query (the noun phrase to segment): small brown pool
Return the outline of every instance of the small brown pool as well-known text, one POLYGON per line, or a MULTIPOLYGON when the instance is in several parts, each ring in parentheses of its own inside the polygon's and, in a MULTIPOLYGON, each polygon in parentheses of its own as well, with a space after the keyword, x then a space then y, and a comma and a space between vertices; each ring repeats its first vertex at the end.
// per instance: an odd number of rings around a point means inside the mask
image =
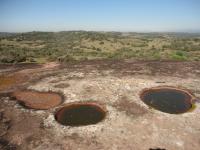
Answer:
POLYGON ((73 103, 65 106, 58 110, 55 115, 55 118, 60 124, 68 126, 81 126, 95 124, 101 121, 105 118, 106 114, 106 111, 99 105, 95 103, 73 103))
POLYGON ((8 90, 19 85, 20 84, 24 83, 27 79, 27 77, 23 75, 19 74, 14 74, 12 75, 0 75, 0 92, 8 90))
POLYGON ((156 109, 161 111, 164 112, 172 114, 178 114, 186 112, 192 108, 192 102, 194 97, 187 91, 184 90, 171 87, 154 87, 156 88, 147 89, 143 90, 140 96, 143 102, 149 106, 156 109))
POLYGON ((57 106, 63 102, 63 98, 60 94, 52 92, 41 92, 29 90, 25 90, 23 91, 17 91, 13 93, 12 92, 12 97, 14 97, 19 103, 28 108, 42 110, 49 109, 57 106))

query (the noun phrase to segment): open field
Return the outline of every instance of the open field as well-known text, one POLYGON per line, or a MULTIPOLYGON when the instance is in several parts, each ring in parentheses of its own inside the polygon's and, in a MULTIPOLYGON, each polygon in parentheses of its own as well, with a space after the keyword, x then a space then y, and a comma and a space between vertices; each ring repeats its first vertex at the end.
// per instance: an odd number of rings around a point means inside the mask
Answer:
POLYGON ((0 63, 10 63, 29 62, 44 63, 50 61, 55 61, 66 62, 78 60, 111 59, 124 59, 145 60, 177 60, 182 61, 187 60, 200 61, 200 34, 182 33, 129 33, 107 32, 96 32, 74 31, 70 31, 68 32, 36 32, 13 34, 1 34, 0 39, 0 63))
POLYGON ((159 148, 169 150, 197 150, 200 146, 200 104, 198 98, 200 95, 200 62, 154 61, 118 60, 84 60, 86 61, 63 64, 61 65, 53 63, 44 65, 7 65, 1 66, 0 72, 1 76, 6 74, 7 76, 14 75, 28 77, 23 79, 22 84, 14 83, 1 90, 0 117, 0 149, 16 149, 25 150, 29 149, 40 150, 48 149, 49 150, 70 150, 75 149, 86 150, 107 149, 146 150, 159 148), (169 114, 153 109, 149 107, 141 101, 140 96, 141 91, 146 88, 156 87, 158 86, 171 86, 187 90, 192 93, 196 97, 195 106, 192 110, 182 114, 169 114), (84 102, 96 103, 106 110, 106 116, 101 122, 91 125, 75 127, 65 126, 58 123, 54 117, 58 109, 73 102, 85 103, 84 102), (64 99, 63 104, 47 110, 35 110, 24 107, 14 99, 9 96, 11 92, 25 89, 43 92, 54 91, 52 92, 61 93, 64 99))

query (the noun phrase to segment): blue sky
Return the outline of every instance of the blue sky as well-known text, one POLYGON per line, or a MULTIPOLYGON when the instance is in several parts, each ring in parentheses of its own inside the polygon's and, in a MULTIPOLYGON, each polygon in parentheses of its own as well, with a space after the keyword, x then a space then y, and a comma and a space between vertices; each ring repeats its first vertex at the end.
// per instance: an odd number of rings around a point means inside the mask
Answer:
POLYGON ((85 30, 108 31, 125 31, 148 32, 172 31, 183 32, 200 32, 200 0, 0 0, 0 32, 16 32, 39 31, 53 31, 76 30, 85 30))

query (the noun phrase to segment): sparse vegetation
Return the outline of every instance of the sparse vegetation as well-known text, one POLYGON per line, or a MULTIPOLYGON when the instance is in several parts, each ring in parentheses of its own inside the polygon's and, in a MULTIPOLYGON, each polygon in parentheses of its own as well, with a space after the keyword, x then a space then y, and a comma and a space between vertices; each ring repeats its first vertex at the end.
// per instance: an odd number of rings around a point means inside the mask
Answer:
POLYGON ((187 60, 187 57, 185 53, 181 51, 177 51, 173 54, 172 55, 172 59, 177 60, 187 60))
POLYGON ((156 60, 186 60, 200 60, 200 35, 196 34, 177 34, 157 33, 159 34, 151 33, 142 34, 136 33, 128 33, 127 35, 123 35, 123 33, 111 32, 104 33, 98 32, 72 31, 67 32, 60 32, 56 33, 50 32, 34 32, 18 34, 9 34, 9 36, 3 36, 6 34, 0 36, 0 63, 15 63, 32 62, 43 63, 47 61, 58 61, 65 62, 89 59, 127 59, 131 58, 133 59, 156 60))

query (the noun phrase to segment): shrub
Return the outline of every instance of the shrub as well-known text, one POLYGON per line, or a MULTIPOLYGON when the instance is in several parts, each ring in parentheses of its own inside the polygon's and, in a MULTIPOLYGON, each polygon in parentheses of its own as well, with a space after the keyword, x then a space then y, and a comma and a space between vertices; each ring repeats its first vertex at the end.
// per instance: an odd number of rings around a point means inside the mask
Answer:
POLYGON ((103 51, 99 48, 95 49, 98 51, 103 51))
POLYGON ((104 43, 103 41, 98 44, 102 45, 104 44, 104 43))
POLYGON ((184 54, 182 51, 176 51, 176 55, 181 56, 181 57, 185 55, 184 54))
POLYGON ((58 58, 58 61, 61 62, 71 62, 77 60, 75 58, 70 55, 64 55, 66 56, 62 56, 58 58))
POLYGON ((187 58, 186 54, 181 51, 176 51, 176 52, 172 54, 171 58, 174 60, 181 60, 179 61, 187 60, 187 58))

